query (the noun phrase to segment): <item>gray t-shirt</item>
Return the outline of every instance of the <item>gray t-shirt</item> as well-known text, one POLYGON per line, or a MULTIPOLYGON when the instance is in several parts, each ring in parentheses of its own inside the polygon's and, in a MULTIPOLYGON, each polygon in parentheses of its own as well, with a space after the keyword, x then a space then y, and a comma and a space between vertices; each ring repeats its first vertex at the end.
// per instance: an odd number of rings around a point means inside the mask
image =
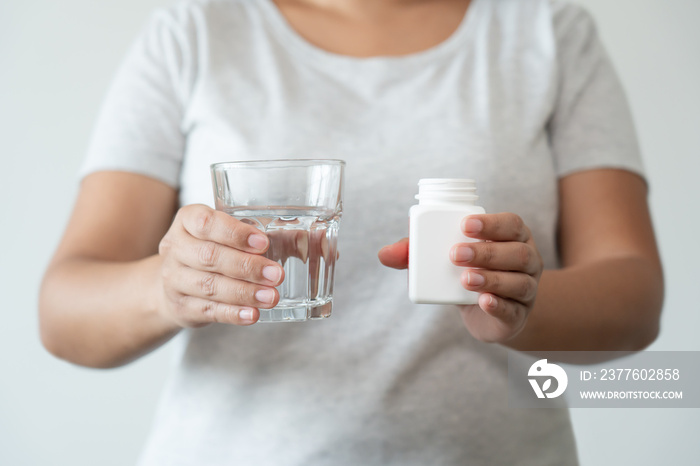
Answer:
POLYGON ((462 23, 450 38, 427 51, 400 57, 353 58, 326 52, 307 42, 288 25, 271 0, 200 0, 184 2, 156 13, 127 56, 109 92, 95 130, 83 174, 99 170, 123 170, 148 175, 180 189, 180 204, 212 203, 208 164, 221 161, 273 158, 340 158, 347 161, 345 212, 341 229, 333 317, 317 323, 256 325, 243 328, 217 324, 178 335, 177 365, 167 384, 140 465, 511 465, 576 465, 575 444, 567 410, 508 408, 506 387, 507 351, 503 346, 478 342, 466 331, 455 307, 411 304, 407 297, 406 273, 382 267, 375 256, 379 248, 407 235, 407 214, 420 178, 476 178, 483 207, 489 212, 514 211, 530 226, 547 268, 556 268, 557 178, 579 170, 611 166, 643 173, 628 105, 589 15, 577 6, 545 0, 474 0, 462 23))

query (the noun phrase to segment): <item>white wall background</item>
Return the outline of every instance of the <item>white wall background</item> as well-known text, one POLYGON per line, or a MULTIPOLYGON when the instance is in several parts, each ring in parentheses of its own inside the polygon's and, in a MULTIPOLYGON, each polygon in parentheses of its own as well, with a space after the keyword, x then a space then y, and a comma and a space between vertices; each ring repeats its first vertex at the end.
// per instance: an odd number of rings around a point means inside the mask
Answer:
MULTIPOLYGON (((101 98, 123 54, 153 8, 170 3, 166 0, 1 0, 0 5, 0 144, 3 168, 0 172, 1 221, 0 294, 3 299, 0 327, 0 465, 111 466, 132 464, 141 448, 168 367, 170 349, 166 347, 125 368, 107 371, 85 370, 54 359, 43 350, 38 340, 36 310, 37 291, 42 272, 60 237, 77 190, 76 174, 101 98)), ((700 350, 700 307, 697 300, 700 272, 699 209, 700 181, 700 0, 579 0, 594 13, 632 101, 652 188, 651 203, 666 270, 667 295, 661 336, 652 348, 658 350, 700 350)), ((583 465, 700 465, 700 410, 572 410, 583 465)))

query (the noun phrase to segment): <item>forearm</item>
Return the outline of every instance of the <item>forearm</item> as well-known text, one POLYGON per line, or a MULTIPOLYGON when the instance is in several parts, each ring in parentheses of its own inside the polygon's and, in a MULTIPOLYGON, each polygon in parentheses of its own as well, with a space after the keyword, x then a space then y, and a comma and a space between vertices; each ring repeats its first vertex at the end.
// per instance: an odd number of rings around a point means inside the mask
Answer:
POLYGON ((158 255, 132 262, 109 262, 81 259, 72 259, 53 265, 45 276, 40 296, 40 319, 42 340, 47 349, 56 356, 77 364, 93 367, 112 367, 124 364, 144 354, 160 345, 177 333, 179 327, 162 316, 154 299, 157 271, 161 259, 158 255))
POLYGON ((514 349, 525 351, 616 351, 639 350, 649 345, 658 335, 659 318, 663 297, 663 280, 660 266, 640 257, 615 258, 559 270, 547 270, 542 275, 535 305, 522 332, 504 344, 514 349))

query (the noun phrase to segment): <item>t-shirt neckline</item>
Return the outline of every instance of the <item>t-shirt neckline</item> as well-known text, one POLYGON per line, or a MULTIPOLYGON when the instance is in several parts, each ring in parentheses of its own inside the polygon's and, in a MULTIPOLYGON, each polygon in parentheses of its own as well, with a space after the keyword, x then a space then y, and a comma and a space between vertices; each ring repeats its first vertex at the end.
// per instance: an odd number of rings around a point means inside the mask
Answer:
POLYGON ((308 58, 318 65, 325 63, 331 66, 371 67, 380 64, 390 64, 395 67, 410 67, 435 60, 441 57, 450 55, 456 50, 462 47, 474 27, 476 12, 482 0, 472 0, 460 23, 453 33, 443 41, 425 50, 408 54, 392 56, 355 57, 336 53, 325 50, 313 44, 299 34, 290 24, 272 0, 256 0, 257 4, 261 5, 264 13, 271 23, 273 31, 277 34, 283 45, 308 58))

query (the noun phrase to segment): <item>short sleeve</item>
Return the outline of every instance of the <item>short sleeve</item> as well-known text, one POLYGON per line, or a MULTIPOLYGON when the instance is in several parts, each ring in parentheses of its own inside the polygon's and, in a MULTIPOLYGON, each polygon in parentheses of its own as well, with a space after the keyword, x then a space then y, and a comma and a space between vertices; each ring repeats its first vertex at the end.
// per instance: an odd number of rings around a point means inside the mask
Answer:
POLYGON ((551 146, 554 154, 556 170, 559 177, 578 171, 597 168, 614 168, 625 169, 643 176, 644 172, 638 141, 630 109, 622 85, 600 40, 594 22, 589 14, 580 7, 563 3, 553 2, 553 24, 557 48, 558 72, 558 91, 555 105, 549 128, 551 146))
POLYGON ((177 188, 186 141, 182 126, 189 90, 192 86, 193 66, 192 49, 187 31, 175 12, 163 10, 154 14, 141 34, 130 49, 109 89, 100 111, 80 174, 84 176, 93 172, 105 170, 126 171, 146 175, 177 188))

